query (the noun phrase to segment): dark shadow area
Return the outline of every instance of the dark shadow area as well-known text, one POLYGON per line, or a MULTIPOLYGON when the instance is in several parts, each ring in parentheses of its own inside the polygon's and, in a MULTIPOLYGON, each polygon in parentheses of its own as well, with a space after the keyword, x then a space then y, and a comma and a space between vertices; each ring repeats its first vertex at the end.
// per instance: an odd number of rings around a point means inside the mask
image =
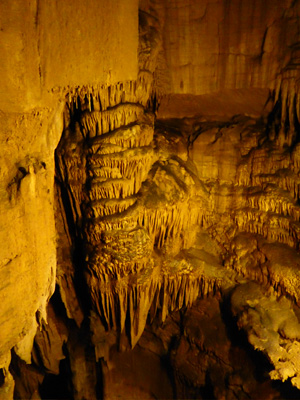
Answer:
POLYGON ((51 374, 47 374, 44 379, 40 387, 40 395, 43 400, 51 399, 62 400, 73 400, 71 381, 72 375, 69 364, 67 358, 60 362, 59 371, 58 375, 51 374))
MULTIPOLYGON (((175 377, 173 368, 171 363, 170 354, 170 350, 169 350, 168 354, 161 357, 161 364, 163 369, 165 370, 171 385, 173 394, 173 398, 175 399, 177 398, 176 387, 175 377)), ((176 337, 175 337, 171 339, 171 343, 177 339, 176 337)), ((172 347, 169 348, 171 349, 172 347)))
POLYGON ((5 375, 4 377, 3 369, 0 369, 0 387, 4 384, 5 380, 5 375))
POLYGON ((200 388, 199 389, 199 393, 202 399, 207 400, 216 400, 215 396, 214 395, 213 385, 211 381, 211 379, 208 372, 206 373, 205 382, 205 386, 200 388))
POLYGON ((267 136, 269 136, 269 138, 273 131, 277 137, 278 136, 281 124, 281 107, 282 109, 281 99, 279 98, 274 106, 272 110, 269 114, 267 120, 267 124, 266 128, 267 136))
POLYGON ((97 399, 102 400, 103 400, 103 388, 104 384, 103 379, 103 373, 100 360, 99 362, 98 360, 96 363, 96 386, 95 390, 97 398, 97 399))
POLYGON ((72 210, 76 210, 73 204, 74 200, 68 186, 68 182, 65 182, 63 177, 66 172, 61 170, 62 162, 59 161, 63 159, 58 154, 60 146, 63 141, 64 133, 55 154, 56 172, 56 178, 55 182, 57 189, 57 195, 60 199, 59 204, 60 206, 58 212, 64 213, 68 232, 69 232, 72 244, 70 249, 71 253, 72 262, 74 269, 73 276, 75 289, 79 303, 86 312, 91 308, 89 292, 85 282, 85 278, 83 273, 85 261, 85 251, 83 243, 82 236, 80 229, 78 226, 82 224, 81 220, 79 224, 79 217, 77 216, 78 221, 74 221, 74 216, 72 210))
POLYGON ((238 328, 236 318, 232 316, 230 308, 230 292, 223 300, 220 304, 220 310, 222 319, 226 328, 227 335, 233 346, 237 346, 245 351, 248 357, 250 362, 255 366, 254 377, 258 382, 262 382, 269 379, 269 372, 273 369, 271 364, 262 352, 255 350, 248 340, 246 333, 238 328))
POLYGON ((50 300, 51 304, 53 307, 56 316, 61 318, 65 321, 68 321, 67 313, 65 307, 61 298, 60 290, 58 285, 56 284, 55 290, 50 300))
POLYGON ((289 380, 285 382, 277 381, 273 381, 272 383, 272 387, 278 391, 279 392, 280 392, 281 397, 279 398, 286 400, 296 400, 300 399, 300 392, 297 388, 292 385, 290 380, 289 380))

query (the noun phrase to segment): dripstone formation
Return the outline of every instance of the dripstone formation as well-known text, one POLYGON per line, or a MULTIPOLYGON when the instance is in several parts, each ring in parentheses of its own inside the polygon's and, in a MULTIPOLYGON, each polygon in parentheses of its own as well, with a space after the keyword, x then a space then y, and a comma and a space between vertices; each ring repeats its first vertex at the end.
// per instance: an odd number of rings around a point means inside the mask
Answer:
MULTIPOLYGON (((11 97, 12 112, 4 111, 1 139, 6 155, 0 165, 4 185, 0 192, 2 231, 8 232, 8 244, 1 254, 0 266, 2 310, 0 314, 0 397, 4 399, 268 399, 300 399, 300 204, 300 73, 300 1, 180 1, 130 1, 111 5, 77 4, 81 13, 70 11, 67 1, 26 5, 22 12, 33 38, 35 61, 27 71, 38 71, 38 84, 29 90, 19 74, 19 89, 27 94, 27 105, 20 106, 15 97, 11 97), (47 54, 56 54, 70 74, 55 76, 47 54), (68 33, 72 32, 75 55, 62 47, 56 32, 68 33), (108 19, 112 21, 111 37, 106 35, 108 19), (120 67, 119 52, 124 49, 124 67, 120 67), (101 28, 104 23, 100 45, 96 34, 101 28), (47 15, 56 16, 51 23, 45 22, 47 15)), ((21 39, 25 34, 19 24, 20 13, 7 4, 4 8, 13 25, 3 23, 3 43, 9 43, 9 33, 21 39)), ((17 57, 22 57, 31 51, 25 44, 17 57)), ((5 47, 5 61, 10 58, 5 47)))

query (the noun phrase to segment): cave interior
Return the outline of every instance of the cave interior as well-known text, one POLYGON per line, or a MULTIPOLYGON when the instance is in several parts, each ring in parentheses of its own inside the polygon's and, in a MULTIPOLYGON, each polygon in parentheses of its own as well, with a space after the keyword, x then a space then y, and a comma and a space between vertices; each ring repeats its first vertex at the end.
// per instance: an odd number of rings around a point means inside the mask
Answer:
POLYGON ((2 151, 0 165, 0 396, 2 400, 22 399, 127 400, 174 399, 227 400, 300 399, 300 0, 116 0, 112 2, 85 0, 2 0, 0 4, 0 46, 2 57, 0 68, 0 138, 2 151))

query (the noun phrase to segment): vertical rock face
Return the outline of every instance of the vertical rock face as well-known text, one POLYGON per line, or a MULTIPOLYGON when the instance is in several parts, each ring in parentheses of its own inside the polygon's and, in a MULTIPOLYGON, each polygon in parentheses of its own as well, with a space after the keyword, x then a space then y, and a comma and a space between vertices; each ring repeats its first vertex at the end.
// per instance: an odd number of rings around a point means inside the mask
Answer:
POLYGON ((90 83, 116 82, 122 79, 134 79, 137 71, 138 11, 136 1, 123 3, 87 2, 83 5, 78 2, 68 2, 2 1, 0 7, 1 88, 0 103, 0 137, 2 153, 0 163, 0 213, 1 217, 0 276, 1 283, 0 296, 1 301, 0 368, 4 368, 0 375, 4 380, 0 397, 12 395, 13 381, 8 370, 11 348, 26 362, 31 362, 31 350, 37 326, 42 326, 42 320, 46 320, 46 306, 55 288, 56 268, 56 234, 54 210, 54 152, 60 139, 63 127, 63 112, 67 87, 90 83), (107 35, 111 27, 105 26, 105 20, 109 25, 112 18, 115 22, 115 34, 107 35), (121 52, 127 52, 130 56, 124 60, 121 52), (92 19, 93 27, 86 29, 92 19))
POLYGON ((0 164, 1 238, 0 278, 1 276, 0 393, 3 398, 124 398, 299 398, 299 231, 299 92, 298 87, 299 1, 139 1, 71 3, 65 1, 27 2, 23 8, 16 2, 3 2, 0 34, 4 61, 0 67, 4 79, 0 97, 2 158, 0 164))
MULTIPOLYGON (((38 322, 46 318, 46 305, 54 290, 56 265, 56 236, 53 205, 54 191, 54 159, 52 153, 57 142, 54 133, 49 132, 50 149, 42 151, 43 145, 38 139, 36 151, 30 154, 22 148, 25 144, 25 137, 28 128, 34 130, 39 129, 46 135, 46 128, 42 118, 34 113, 24 116, 6 116, 3 120, 12 124, 3 125, 9 128, 10 133, 7 138, 5 128, 1 135, 3 154, 1 170, 1 238, 1 324, 0 355, 4 358, 11 348, 17 345, 15 350, 25 361, 30 362, 32 345, 38 322)), ((54 122, 52 129, 60 128, 62 123, 54 122)), ((34 135, 26 137, 33 140, 34 135)), ((48 118, 50 113, 45 113, 48 118)))
POLYGON ((290 1, 256 1, 252 2, 242 1, 219 1, 213 2, 209 0, 200 2, 194 0, 183 2, 178 0, 174 2, 164 1, 166 17, 164 33, 164 43, 171 86, 171 93, 204 94, 220 90, 224 88, 231 89, 254 87, 271 87, 280 69, 288 65, 289 51, 294 58, 299 33, 297 24, 298 4, 290 1))
POLYGON ((109 4, 101 1, 96 4, 92 1, 88 0, 84 5, 77 2, 70 4, 67 0, 59 1, 28 1, 25 6, 17 1, 5 1, 1 3, 1 52, 3 59, 1 66, 1 98, 0 109, 5 112, 28 112, 35 108, 41 107, 50 108, 57 104, 58 99, 57 93, 63 100, 68 88, 90 84, 96 85, 106 83, 110 84, 126 79, 135 79, 137 72, 138 22, 138 5, 136 0, 124 2, 119 1, 109 4), (124 58, 123 53, 127 53, 128 57, 124 58))

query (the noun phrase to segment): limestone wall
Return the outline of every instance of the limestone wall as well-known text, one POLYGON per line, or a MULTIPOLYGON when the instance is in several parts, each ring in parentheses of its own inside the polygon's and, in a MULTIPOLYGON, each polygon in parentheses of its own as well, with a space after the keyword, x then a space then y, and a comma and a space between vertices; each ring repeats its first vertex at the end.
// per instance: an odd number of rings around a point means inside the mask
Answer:
POLYGON ((288 0, 268 0, 264 1, 230 0, 224 1, 200 0, 166 0, 164 7, 164 46, 169 77, 169 91, 173 93, 204 94, 224 89, 230 89, 254 87, 272 87, 277 74, 287 63, 291 55, 290 50, 297 40, 298 33, 297 18, 299 5, 288 0))
POLYGON ((0 252, 0 367, 8 364, 7 352, 18 343, 16 350, 23 359, 30 361, 31 345, 38 321, 45 316, 45 306, 54 289, 56 262, 56 235, 54 221, 53 191, 54 177, 54 151, 59 141, 63 128, 62 114, 65 103, 65 95, 69 88, 85 85, 102 85, 136 78, 137 70, 138 24, 138 5, 136 0, 95 1, 43 0, 3 0, 0 5, 0 50, 1 54, 0 73, 0 252))

